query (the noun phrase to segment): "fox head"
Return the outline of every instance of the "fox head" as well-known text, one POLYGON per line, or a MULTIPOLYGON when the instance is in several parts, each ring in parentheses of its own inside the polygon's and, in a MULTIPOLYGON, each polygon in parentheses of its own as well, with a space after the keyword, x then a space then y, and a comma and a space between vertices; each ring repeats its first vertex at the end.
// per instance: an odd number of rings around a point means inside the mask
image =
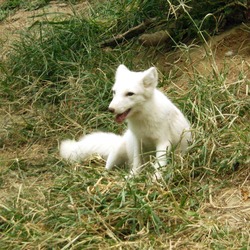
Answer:
POLYGON ((140 111, 141 107, 145 102, 151 98, 155 90, 158 83, 158 74, 156 68, 152 67, 147 70, 140 72, 136 72, 130 71, 125 65, 120 65, 117 69, 115 78, 115 82, 112 89, 113 93, 113 98, 109 106, 109 110, 116 115, 116 122, 121 123, 126 119, 133 116, 135 114, 140 111))

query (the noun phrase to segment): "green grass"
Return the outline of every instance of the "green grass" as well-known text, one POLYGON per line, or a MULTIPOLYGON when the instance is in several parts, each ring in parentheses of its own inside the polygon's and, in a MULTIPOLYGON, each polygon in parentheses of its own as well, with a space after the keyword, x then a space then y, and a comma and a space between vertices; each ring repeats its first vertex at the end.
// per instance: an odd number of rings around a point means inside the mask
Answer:
POLYGON ((10 15, 11 15, 17 11, 19 9, 32 10, 37 9, 44 6, 50 2, 50 0, 33 0, 29 1, 21 0, 12 0, 10 1, 4 1, 4 2, 0 4, 0 21, 4 20, 5 19, 10 15))
MULTIPOLYGON (((136 179, 126 180, 127 169, 116 169, 109 173, 104 171, 104 162, 97 157, 79 164, 69 164, 61 160, 58 155, 58 142, 65 138, 77 138, 83 134, 97 130, 111 131, 122 133, 124 126, 114 124, 112 115, 106 111, 112 96, 110 92, 116 67, 122 63, 135 70, 145 69, 154 64, 158 64, 159 58, 166 53, 165 48, 141 48, 134 39, 113 49, 103 49, 99 46, 102 41, 141 22, 143 18, 156 16, 149 1, 144 1, 137 17, 138 1, 132 1, 123 6, 114 1, 110 1, 107 5, 101 7, 93 5, 88 19, 73 12, 71 18, 63 21, 47 20, 37 22, 14 43, 7 59, 0 64, 1 77, 0 134, 0 249, 7 249, 187 249, 249 249, 249 207, 239 205, 236 210, 220 203, 219 193, 229 188, 248 187, 249 149, 250 134, 249 115, 250 102, 249 95, 246 91, 249 85, 248 72, 244 67, 233 80, 227 65, 217 70, 213 53, 206 46, 209 69, 214 68, 210 74, 201 74, 195 66, 188 70, 185 86, 178 86, 178 73, 186 74, 187 70, 182 68, 166 72, 162 71, 160 85, 188 117, 192 125, 194 140, 186 156, 170 154, 167 167, 163 169, 164 182, 157 184, 152 182, 152 169, 148 166, 136 179), (242 223, 238 226, 232 226, 227 218, 231 214, 242 223)), ((193 47, 177 43, 177 48, 188 65, 192 65, 191 52, 193 47)), ((189 22, 194 24, 194 20, 189 15, 189 22)))
MULTIPOLYGON (((53 2, 50 0, 12 0, 8 1, 4 1, 1 3, 0 4, 0 21, 6 20, 5 19, 9 16, 10 16, 20 9, 22 9, 28 11, 36 10, 43 7, 47 6, 50 2, 53 2)), ((81 1, 79 0, 65 0, 60 2, 63 2, 61 3, 75 4, 81 1)))

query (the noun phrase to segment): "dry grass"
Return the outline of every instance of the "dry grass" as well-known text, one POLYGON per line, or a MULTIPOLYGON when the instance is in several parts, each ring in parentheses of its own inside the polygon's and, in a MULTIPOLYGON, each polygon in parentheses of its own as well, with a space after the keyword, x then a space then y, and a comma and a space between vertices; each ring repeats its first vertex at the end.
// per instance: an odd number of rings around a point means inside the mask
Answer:
POLYGON ((250 230, 249 135, 250 128, 249 121, 249 45, 246 41, 249 36, 249 26, 237 30, 211 41, 207 48, 213 53, 209 56, 202 45, 180 45, 175 53, 165 53, 164 47, 156 50, 142 48, 132 42, 111 50, 103 50, 98 47, 98 40, 108 35, 106 23, 93 12, 91 21, 76 14, 70 20, 58 24, 51 21, 34 27, 13 45, 13 49, 5 62, 1 63, 0 152, 0 249, 185 249, 249 249, 250 237, 250 230), (58 142, 66 137, 78 137, 83 133, 95 130, 104 130, 120 132, 125 128, 115 125, 112 116, 105 111, 111 98, 110 89, 113 79, 114 70, 119 63, 124 63, 134 69, 145 68, 152 64, 159 66, 161 73, 160 87, 167 92, 169 97, 182 109, 192 123, 194 141, 185 157, 173 154, 169 155, 169 165, 163 170, 164 182, 157 184, 151 181, 152 168, 148 167, 135 179, 125 180, 128 169, 116 169, 110 173, 104 172, 104 162, 98 156, 80 164, 67 164, 58 157, 58 142), (224 57, 225 53, 232 48, 233 56, 224 57), (42 31, 43 37, 37 36, 42 31), (230 44, 231 35, 234 42, 230 44))

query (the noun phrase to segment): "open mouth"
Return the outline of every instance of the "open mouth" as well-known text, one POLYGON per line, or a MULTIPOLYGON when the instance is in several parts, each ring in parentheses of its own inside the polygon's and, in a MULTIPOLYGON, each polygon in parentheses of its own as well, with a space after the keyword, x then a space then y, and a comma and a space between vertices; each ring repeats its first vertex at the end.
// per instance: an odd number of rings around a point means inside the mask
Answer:
POLYGON ((128 109, 128 110, 120 114, 117 114, 115 118, 115 121, 118 123, 122 123, 124 121, 131 110, 132 109, 128 109))

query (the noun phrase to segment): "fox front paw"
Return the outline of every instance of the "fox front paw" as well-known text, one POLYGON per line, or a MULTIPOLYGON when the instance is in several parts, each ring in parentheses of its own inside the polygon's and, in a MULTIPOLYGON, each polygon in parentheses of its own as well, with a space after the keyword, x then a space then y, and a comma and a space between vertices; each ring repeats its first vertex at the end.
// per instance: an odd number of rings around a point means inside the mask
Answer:
POLYGON ((126 180, 131 179, 138 175, 138 172, 134 170, 131 170, 129 174, 125 176, 125 178, 126 180))
POLYGON ((155 182, 159 182, 163 180, 162 173, 159 171, 155 171, 154 175, 152 177, 152 181, 155 182))

